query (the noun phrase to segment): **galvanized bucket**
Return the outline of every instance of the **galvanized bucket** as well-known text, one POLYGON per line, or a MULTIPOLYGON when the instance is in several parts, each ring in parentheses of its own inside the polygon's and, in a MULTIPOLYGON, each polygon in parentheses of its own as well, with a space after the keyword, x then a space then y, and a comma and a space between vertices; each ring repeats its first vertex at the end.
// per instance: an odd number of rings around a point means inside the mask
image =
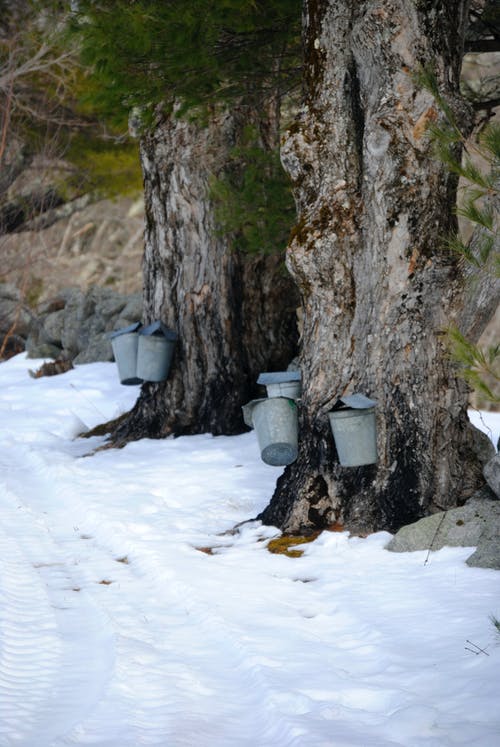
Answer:
POLYGON ((274 397, 252 401, 243 407, 244 418, 247 425, 254 427, 256 432, 262 459, 266 464, 273 466, 284 466, 292 463, 297 458, 298 448, 298 426, 297 407, 294 401, 287 398, 274 397))
POLYGON ((137 376, 138 331, 141 325, 139 321, 127 327, 115 331, 109 334, 109 336, 121 384, 126 385, 136 385, 142 383, 142 378, 137 376))
POLYGON ((335 409, 328 413, 338 455, 341 466, 354 467, 377 463, 377 440, 375 410, 376 402, 360 394, 353 394, 339 399, 335 409))
POLYGON ((301 375, 300 371, 285 371, 283 372, 277 372, 261 373, 257 379, 257 383, 266 386, 267 394, 269 398, 276 397, 285 397, 293 399, 299 399, 301 395, 301 375))
POLYGON ((137 366, 137 375, 145 381, 154 382, 160 382, 166 380, 169 372, 174 349, 177 338, 177 334, 164 326, 161 322, 157 321, 140 330, 138 337, 137 366))

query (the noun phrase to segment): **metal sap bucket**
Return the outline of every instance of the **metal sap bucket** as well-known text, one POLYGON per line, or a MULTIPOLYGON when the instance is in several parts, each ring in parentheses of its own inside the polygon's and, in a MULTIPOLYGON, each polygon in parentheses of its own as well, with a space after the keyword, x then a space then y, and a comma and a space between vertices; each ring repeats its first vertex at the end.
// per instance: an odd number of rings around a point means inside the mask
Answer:
POLYGON ((269 398, 254 400, 243 407, 244 420, 247 425, 254 428, 256 432, 262 460, 267 464, 273 466, 284 466, 290 464, 296 460, 298 452, 298 425, 297 406, 293 400, 281 397, 269 398))
POLYGON ((360 394, 354 394, 339 399, 332 411, 328 413, 331 427, 341 466, 354 467, 376 463, 378 459, 376 438, 377 439, 375 412, 376 402, 360 394))
POLYGON ((154 382, 160 382, 166 380, 169 372, 175 344, 178 337, 176 333, 169 329, 159 320, 139 330, 138 340, 137 363, 137 376, 145 381, 154 382))
POLYGON ((301 395, 301 375, 300 371, 290 371, 261 373, 257 379, 257 383, 266 386, 267 394, 269 398, 278 397, 285 397, 293 399, 298 399, 301 395))
POLYGON ((110 340, 121 384, 126 385, 136 385, 142 383, 142 379, 138 377, 136 372, 137 366, 138 338, 138 333, 141 323, 137 322, 127 327, 111 332, 108 336, 110 340))

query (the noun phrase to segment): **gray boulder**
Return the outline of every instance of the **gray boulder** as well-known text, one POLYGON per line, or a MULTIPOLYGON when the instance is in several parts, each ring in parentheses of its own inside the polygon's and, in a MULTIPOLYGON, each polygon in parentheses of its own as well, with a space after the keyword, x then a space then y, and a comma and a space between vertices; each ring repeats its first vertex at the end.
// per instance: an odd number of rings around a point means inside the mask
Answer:
POLYGON ((496 569, 500 569, 500 540, 499 521, 497 520, 486 526, 479 540, 476 551, 468 558, 466 562, 469 566, 496 569))
POLYGON ((483 469, 483 474, 488 485, 498 499, 500 496, 500 454, 495 454, 485 465, 483 469))
POLYGON ((395 552, 410 552, 420 550, 437 550, 445 546, 477 547, 476 551, 467 559, 467 564, 473 566, 500 569, 500 501, 492 499, 491 491, 487 488, 480 491, 467 502, 464 506, 431 515, 399 530, 389 543, 386 549, 395 552))
POLYGON ((75 356, 73 360, 74 364, 80 364, 89 363, 97 361, 110 361, 114 360, 110 341, 106 334, 102 333, 89 338, 88 342, 84 349, 75 356))
POLYGON ((55 298, 41 306, 36 320, 32 323, 26 343, 26 349, 30 358, 46 357, 63 358, 79 363, 87 363, 97 361, 113 361, 113 354, 108 334, 115 329, 127 326, 142 316, 142 294, 123 295, 107 288, 94 287, 85 292, 77 288, 65 289, 55 298))
POLYGON ((59 346, 51 344, 47 342, 40 341, 36 347, 36 355, 30 355, 27 357, 36 358, 51 358, 56 359, 62 357, 62 350, 59 346))
POLYGON ((5 352, 8 354, 13 354, 23 350, 26 337, 33 322, 33 316, 28 306, 24 303, 21 292, 12 284, 0 283, 0 346, 5 342, 5 352))
POLYGON ((52 345, 59 346, 62 338, 66 317, 65 309, 61 309, 47 315, 44 321, 43 328, 40 333, 45 341, 52 345))
POLYGON ((129 296, 125 306, 121 311, 119 316, 115 321, 115 329, 118 329, 127 327, 141 319, 143 311, 142 306, 142 298, 141 294, 136 294, 129 296))
POLYGON ((480 464, 485 465, 496 453, 495 447, 490 439, 486 434, 471 423, 469 423, 468 426, 470 439, 469 444, 472 451, 477 457, 480 464))

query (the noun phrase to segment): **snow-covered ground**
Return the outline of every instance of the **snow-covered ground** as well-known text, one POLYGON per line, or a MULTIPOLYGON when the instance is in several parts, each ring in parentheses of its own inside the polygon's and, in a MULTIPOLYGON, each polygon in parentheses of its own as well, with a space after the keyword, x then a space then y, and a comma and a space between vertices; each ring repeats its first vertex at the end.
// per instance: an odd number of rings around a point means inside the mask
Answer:
MULTIPOLYGON (((57 377, 33 379, 26 372, 41 365, 21 355, 0 365, 0 746, 44 747, 68 745, 194 747, 497 747, 500 743, 500 638, 489 617, 500 617, 500 572, 466 567, 469 548, 447 548, 431 553, 393 554, 384 549, 390 535, 382 532, 363 539, 326 531, 296 559, 268 553, 266 543, 276 532, 253 521, 234 534, 225 533, 237 523, 253 517, 266 505, 280 470, 261 463, 254 433, 231 438, 203 436, 133 443, 122 449, 89 454, 103 439, 74 439, 79 432, 129 409, 138 389, 119 386, 114 364, 86 364, 57 377)), ((500 431, 500 417, 482 415, 495 443, 500 431)))

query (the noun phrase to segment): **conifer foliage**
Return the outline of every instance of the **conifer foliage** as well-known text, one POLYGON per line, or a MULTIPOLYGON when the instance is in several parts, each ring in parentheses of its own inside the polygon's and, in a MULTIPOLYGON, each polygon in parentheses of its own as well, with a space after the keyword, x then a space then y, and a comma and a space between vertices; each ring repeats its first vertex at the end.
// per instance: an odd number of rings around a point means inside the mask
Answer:
POLYGON ((222 0, 216 3, 205 0, 192 0, 188 3, 177 0, 109 0, 105 2, 82 0, 74 12, 71 27, 80 37, 82 45, 82 60, 95 69, 95 86, 92 95, 110 115, 137 106, 149 111, 160 102, 182 100, 184 110, 202 105, 212 106, 217 102, 231 102, 243 95, 249 104, 260 100, 268 94, 284 93, 297 83, 299 68, 297 60, 300 36, 300 2, 296 0, 274 0, 267 2, 248 0, 222 0))
POLYGON ((40 218, 46 225, 51 219, 47 216, 51 208, 84 195, 99 197, 140 191, 141 185, 137 146, 126 134, 126 119, 123 115, 120 127, 104 119, 90 102, 81 103, 90 80, 89 70, 81 64, 75 44, 69 44, 65 31, 67 7, 53 0, 43 3, 29 0, 5 1, 0 4, 0 234, 22 230, 29 221, 40 218), (22 195, 14 182, 36 161, 36 178, 25 179, 22 195))
POLYGON ((279 133, 265 128, 266 106, 280 112, 282 100, 298 87, 300 76, 300 0, 273 0, 267 3, 248 0, 223 0, 215 3, 204 0, 185 2, 111 0, 107 2, 81 0, 72 16, 69 30, 79 38, 82 62, 93 70, 84 98, 117 125, 132 112, 133 126, 140 133, 152 127, 160 109, 167 113, 175 106, 176 116, 194 118, 201 123, 219 106, 236 106, 263 112, 259 127, 249 127, 243 142, 236 144, 224 174, 214 175, 211 187, 213 200, 218 207, 216 217, 221 233, 232 236, 234 246, 245 252, 270 253, 283 250, 295 216, 289 181, 280 164, 278 149, 279 133))
MULTIPOLYGON (((448 250, 462 258, 468 265, 469 292, 480 284, 488 288, 493 298, 497 300, 500 292, 500 244, 498 231, 500 219, 500 180, 499 175, 500 153, 500 126, 494 121, 481 122, 469 137, 464 127, 440 93, 436 77, 432 72, 423 71, 418 77, 423 86, 431 92, 444 118, 441 124, 432 123, 429 129, 434 140, 437 157, 460 179, 458 204, 456 210, 466 234, 459 227, 445 239, 445 245, 448 250)), ((496 343, 485 348, 478 347, 477 341, 454 324, 449 328, 450 350, 464 377, 480 396, 491 402, 499 402, 498 389, 500 378, 500 346, 496 343)))

